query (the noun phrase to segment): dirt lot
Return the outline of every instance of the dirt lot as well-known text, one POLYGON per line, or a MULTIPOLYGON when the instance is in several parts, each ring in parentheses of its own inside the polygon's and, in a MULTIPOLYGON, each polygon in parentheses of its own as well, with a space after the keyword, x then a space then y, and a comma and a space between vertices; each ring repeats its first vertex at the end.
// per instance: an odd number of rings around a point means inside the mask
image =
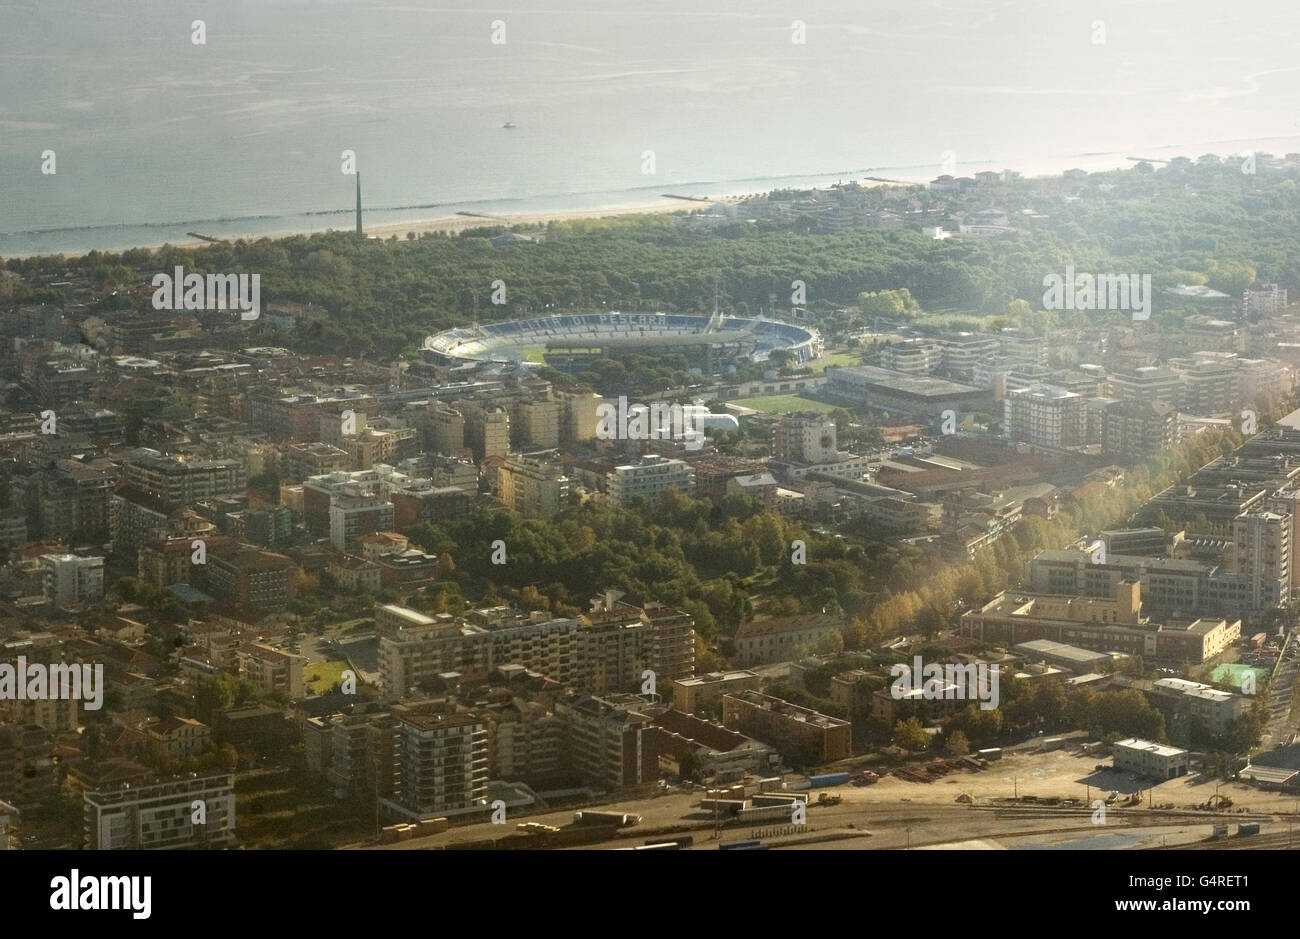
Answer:
MULTIPOLYGON (((1208 839, 1212 824, 1254 819, 1244 813, 1294 813, 1297 799, 1233 783, 1220 783, 1217 790, 1235 801, 1229 812, 1182 815, 1215 794, 1216 781, 1195 774, 1150 786, 1150 782, 1112 769, 1097 771, 1095 766, 1110 759, 1060 751, 1006 756, 980 772, 960 770, 929 783, 910 782, 890 775, 869 786, 843 785, 827 791, 842 798, 837 806, 818 806, 814 789, 805 831, 793 832, 767 822, 726 826, 714 841, 713 815, 698 808, 702 791, 676 791, 654 797, 616 801, 600 808, 642 815, 642 823, 588 849, 632 847, 667 832, 692 834, 696 848, 713 849, 719 841, 743 840, 757 835, 777 847, 824 850, 926 848, 937 847, 983 849, 1106 848, 1154 848, 1199 843, 1208 839), (1104 826, 1095 824, 1090 800, 1104 799, 1111 790, 1126 794, 1143 791, 1142 809, 1109 806, 1104 826), (1013 795, 1077 800, 1074 809, 1011 803, 1013 795), (959 794, 972 796, 973 804, 957 803, 959 794), (1174 810, 1147 810, 1171 802, 1174 810)), ((447 833, 384 847, 388 849, 417 850, 513 834, 515 823, 527 820, 563 827, 571 823, 571 810, 512 816, 505 827, 483 823, 450 829, 447 833)), ((1262 833, 1286 836, 1286 819, 1262 819, 1262 833)))

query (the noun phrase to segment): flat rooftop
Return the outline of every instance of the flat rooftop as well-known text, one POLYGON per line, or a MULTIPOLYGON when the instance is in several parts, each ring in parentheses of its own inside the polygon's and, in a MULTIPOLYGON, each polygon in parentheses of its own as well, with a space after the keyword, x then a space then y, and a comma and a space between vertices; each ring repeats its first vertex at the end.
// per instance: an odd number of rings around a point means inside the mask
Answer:
POLYGON ((857 376, 868 384, 895 391, 923 397, 944 397, 959 394, 981 393, 982 389, 932 376, 916 376, 905 373, 867 365, 846 367, 829 368, 825 371, 829 380, 834 381, 837 374, 857 376))
POLYGON ((1163 757, 1169 757, 1186 756, 1188 751, 1173 747, 1163 745, 1150 741, 1134 738, 1131 738, 1117 742, 1112 746, 1129 750, 1150 752, 1163 757))

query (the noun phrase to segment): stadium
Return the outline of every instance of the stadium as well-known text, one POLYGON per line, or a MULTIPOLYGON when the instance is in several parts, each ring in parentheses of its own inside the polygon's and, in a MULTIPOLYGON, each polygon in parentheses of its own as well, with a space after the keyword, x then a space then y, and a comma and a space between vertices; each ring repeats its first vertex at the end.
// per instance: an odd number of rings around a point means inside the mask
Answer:
POLYGON ((688 355, 704 372, 720 372, 738 361, 763 361, 775 350, 789 350, 798 364, 821 356, 824 342, 816 329, 768 319, 683 314, 610 312, 603 314, 571 314, 450 329, 426 338, 423 348, 427 360, 443 365, 458 366, 485 363, 526 363, 529 353, 544 352, 548 364, 562 368, 580 363, 584 359, 630 352, 645 354, 668 352, 688 355))

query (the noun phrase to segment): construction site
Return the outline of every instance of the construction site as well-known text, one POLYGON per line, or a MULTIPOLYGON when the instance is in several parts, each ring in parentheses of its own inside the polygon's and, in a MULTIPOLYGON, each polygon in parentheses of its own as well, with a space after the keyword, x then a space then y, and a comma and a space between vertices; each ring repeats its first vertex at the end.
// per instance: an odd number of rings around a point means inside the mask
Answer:
POLYGON ((1197 772, 1158 782, 1099 763, 1092 750, 1027 748, 1020 751, 985 751, 987 755, 831 773, 818 777, 746 778, 725 788, 665 788, 656 795, 611 802, 596 812, 584 809, 585 823, 575 822, 572 812, 544 811, 511 818, 508 824, 477 823, 382 846, 386 850, 524 849, 620 849, 674 846, 704 851, 758 841, 761 847, 790 850, 1025 849, 1287 849, 1300 834, 1300 800, 1284 791, 1266 791, 1241 782, 1226 782, 1197 772))

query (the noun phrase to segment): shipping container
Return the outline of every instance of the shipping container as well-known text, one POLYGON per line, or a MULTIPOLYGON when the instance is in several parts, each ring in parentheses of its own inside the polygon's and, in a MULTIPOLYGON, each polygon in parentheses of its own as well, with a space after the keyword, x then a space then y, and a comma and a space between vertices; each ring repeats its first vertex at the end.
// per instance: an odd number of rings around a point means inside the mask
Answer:
POLYGON ((753 796, 751 800, 752 807, 760 807, 774 805, 788 805, 796 801, 807 802, 808 798, 807 793, 798 794, 792 793, 767 793, 753 796))
POLYGON ((1247 836, 1259 834, 1260 830, 1260 823, 1240 823, 1238 826, 1238 837, 1247 836))
POLYGON ((782 786, 782 780, 780 776, 761 779, 758 784, 758 793, 765 793, 770 791, 779 790, 782 786))
POLYGON ((757 840, 748 840, 746 841, 724 842, 719 845, 719 850, 732 850, 751 849, 760 846, 761 842, 757 840))
POLYGON ((689 835, 682 835, 669 838, 659 838, 643 843, 648 846, 667 844, 673 844, 681 848, 691 847, 693 844, 693 836, 689 835))
POLYGON ((849 782, 851 774, 847 772, 837 772, 810 777, 809 788, 814 788, 827 787, 840 785, 849 782))
POLYGON ((615 824, 621 827, 628 827, 638 824, 641 820, 640 816, 632 814, 586 810, 573 813, 573 823, 579 825, 590 825, 615 824))
POLYGON ((733 815, 745 808, 745 800, 713 799, 706 799, 701 801, 700 806, 701 809, 708 812, 716 812, 721 815, 733 815))
POLYGON ((791 802, 783 805, 772 805, 755 807, 742 810, 737 814, 737 819, 743 822, 766 821, 783 821, 787 823, 792 823, 796 803, 791 802))
POLYGON ((806 790, 811 788, 811 782, 806 776, 794 779, 785 781, 785 788, 788 790, 806 790))
POLYGON ((1002 757, 1002 752, 1001 748, 989 748, 977 751, 977 756, 990 761, 1000 760, 1002 757))

